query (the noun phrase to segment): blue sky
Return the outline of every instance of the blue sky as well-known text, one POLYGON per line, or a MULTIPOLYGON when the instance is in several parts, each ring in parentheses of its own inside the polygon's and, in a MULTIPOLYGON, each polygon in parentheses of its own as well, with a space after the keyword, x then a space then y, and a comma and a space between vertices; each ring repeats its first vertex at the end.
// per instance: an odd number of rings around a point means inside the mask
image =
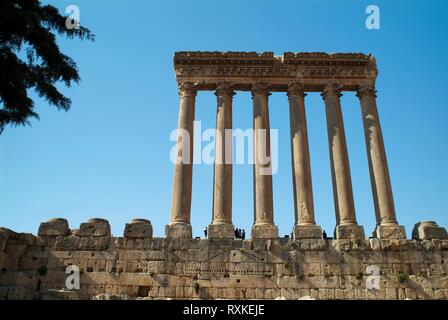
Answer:
MULTIPOLYGON (((81 9, 81 23, 96 33, 96 43, 60 39, 61 49, 78 63, 82 80, 79 86, 62 90, 73 102, 70 112, 60 112, 40 99, 36 99, 36 110, 40 115, 40 121, 32 120, 32 127, 8 127, 0 137, 0 225, 17 231, 37 233, 39 223, 53 217, 66 217, 73 229, 90 217, 103 217, 110 221, 114 235, 122 235, 125 223, 137 216, 152 220, 155 236, 162 236, 169 219, 174 168, 170 160, 170 133, 177 125, 179 101, 172 62, 173 52, 182 50, 271 51, 281 55, 284 51, 371 52, 376 58, 379 70, 377 82, 379 110, 389 165, 398 220, 405 226, 409 237, 414 223, 421 220, 433 220, 448 228, 448 173, 446 84, 448 76, 447 47, 448 1, 276 1, 272 0, 184 1, 105 1, 48 1, 64 12, 66 5, 75 4, 81 9), (375 3, 381 10, 381 30, 365 29, 365 7, 375 3)), ((331 235, 335 224, 324 107, 320 94, 312 93, 306 99, 316 220, 331 235)), ((375 221, 359 102, 353 93, 345 93, 341 99, 349 152, 357 217, 369 236, 374 229, 375 221)), ((275 221, 282 235, 290 233, 294 220, 290 156, 288 103, 285 93, 274 93, 270 98, 271 128, 279 129, 279 171, 273 178, 275 221)), ((201 164, 194 167, 193 181, 192 222, 194 235, 199 236, 211 219, 213 166, 201 164)), ((249 230, 253 221, 252 170, 250 165, 234 166, 234 184, 233 219, 236 226, 249 230)), ((252 107, 249 93, 238 92, 234 99, 233 121, 235 128, 247 129, 252 127, 252 107)), ((212 92, 200 92, 197 98, 196 119, 201 120, 203 129, 215 127, 216 101, 212 92)))

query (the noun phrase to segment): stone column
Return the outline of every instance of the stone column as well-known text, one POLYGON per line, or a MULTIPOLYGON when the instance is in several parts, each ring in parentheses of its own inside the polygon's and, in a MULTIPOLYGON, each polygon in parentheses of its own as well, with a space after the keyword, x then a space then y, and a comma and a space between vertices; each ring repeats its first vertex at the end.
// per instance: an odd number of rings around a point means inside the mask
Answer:
POLYGON ((364 238, 363 226, 358 226, 356 219, 348 155, 340 101, 340 92, 342 87, 338 84, 330 83, 323 90, 322 96, 325 103, 330 157, 333 189, 336 218, 335 238, 339 239, 354 238, 364 238))
POLYGON ((252 87, 253 110, 254 124, 254 212, 254 222, 251 232, 252 239, 263 238, 274 238, 278 237, 278 228, 274 225, 273 214, 272 174, 271 156, 270 149, 270 136, 269 113, 268 106, 269 86, 264 83, 255 83, 252 87))
POLYGON ((190 222, 191 199, 192 189, 192 176, 193 154, 193 127, 195 107, 195 100, 197 92, 196 85, 191 82, 181 82, 179 86, 180 105, 178 127, 178 135, 176 145, 176 162, 174 168, 174 183, 172 199, 171 219, 170 223, 166 226, 166 236, 178 238, 192 238, 192 230, 190 222))
POLYGON ((288 95, 290 115, 291 146, 292 166, 295 218, 295 225, 293 229, 293 235, 295 239, 308 238, 322 238, 322 231, 320 226, 316 225, 315 221, 310 161, 306 116, 304 102, 305 93, 303 84, 298 82, 292 82, 288 87, 288 95))
POLYGON ((216 137, 215 142, 214 186, 213 193, 213 217, 212 222, 208 227, 208 238, 234 238, 234 227, 232 223, 232 130, 232 98, 235 93, 232 84, 228 82, 218 83, 215 93, 217 97, 216 137))
POLYGON ((376 102, 376 95, 374 86, 369 84, 359 86, 357 94, 360 100, 367 152, 373 197, 377 224, 376 230, 373 235, 379 238, 402 239, 406 238, 405 230, 403 226, 398 225, 394 205, 385 149, 382 134, 376 102))

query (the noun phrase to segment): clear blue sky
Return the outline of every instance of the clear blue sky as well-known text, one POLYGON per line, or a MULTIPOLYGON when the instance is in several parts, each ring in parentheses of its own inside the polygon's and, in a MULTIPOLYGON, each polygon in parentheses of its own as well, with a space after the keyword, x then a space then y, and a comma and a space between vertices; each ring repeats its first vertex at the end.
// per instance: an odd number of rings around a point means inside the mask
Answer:
MULTIPOLYGON (((409 236, 415 222, 422 220, 434 220, 448 228, 448 175, 447 126, 448 108, 446 100, 448 72, 447 51, 448 1, 275 1, 271 0, 183 1, 59 1, 49 1, 62 11, 70 4, 77 4, 81 11, 81 22, 96 34, 96 43, 60 40, 61 49, 78 63, 82 80, 79 86, 62 90, 74 101, 69 112, 60 112, 40 99, 36 99, 36 109, 42 119, 32 122, 32 127, 8 127, 0 137, 0 225, 17 231, 36 233, 40 222, 53 217, 66 217, 73 229, 90 217, 103 217, 110 221, 114 235, 122 235, 125 223, 136 217, 148 218, 153 222, 155 236, 162 236, 170 215, 173 169, 168 155, 173 144, 169 138, 170 132, 177 127, 178 97, 172 62, 174 52, 183 50, 272 51, 279 55, 286 51, 369 52, 376 57, 380 73, 377 81, 378 104, 389 163, 398 221, 406 227, 409 236), (364 25, 366 7, 369 3, 378 5, 381 11, 381 30, 367 30, 364 25)), ((306 97, 316 220, 331 235, 335 224, 324 108, 321 97, 313 92, 306 97)), ((353 93, 345 93, 342 102, 358 221, 370 236, 375 222, 359 102, 353 93)), ((271 127, 279 130, 279 171, 274 177, 274 213, 281 235, 290 233, 294 221, 290 156, 288 103, 285 93, 274 93, 270 99, 271 127)), ((202 228, 211 221, 213 166, 196 165, 193 178, 192 223, 195 235, 202 235, 202 228)), ((234 167, 234 191, 233 212, 235 225, 249 231, 253 220, 252 169, 249 164, 234 167)), ((210 92, 201 92, 197 98, 196 120, 202 120, 202 129, 215 127, 216 97, 210 92)), ((249 93, 238 93, 234 99, 234 127, 245 129, 252 127, 252 107, 249 93)))

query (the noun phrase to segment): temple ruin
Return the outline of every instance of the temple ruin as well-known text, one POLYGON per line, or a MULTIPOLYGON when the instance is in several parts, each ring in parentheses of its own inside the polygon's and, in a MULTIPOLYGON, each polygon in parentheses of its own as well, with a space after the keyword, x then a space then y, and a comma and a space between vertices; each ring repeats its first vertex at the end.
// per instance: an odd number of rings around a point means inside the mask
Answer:
MULTIPOLYGON (((232 222, 232 164, 217 161, 214 166, 212 219, 207 239, 193 238, 190 220, 193 169, 192 152, 188 162, 177 161, 174 166, 174 183, 170 223, 166 227, 166 238, 153 237, 151 214, 127 223, 122 237, 113 237, 107 219, 93 218, 83 223, 76 229, 70 229, 67 219, 55 218, 41 224, 36 235, 0 228, 0 299, 88 299, 109 296, 143 299, 298 299, 305 297, 322 299, 448 299, 448 236, 446 230, 433 221, 416 222, 409 240, 397 219, 376 100, 375 84, 378 71, 374 56, 357 53, 285 53, 278 57, 271 52, 177 52, 174 56, 174 65, 180 100, 178 127, 193 135, 196 95, 202 91, 214 91, 217 97, 216 130, 221 133, 232 128, 232 98, 237 91, 251 91, 253 104, 254 154, 261 148, 270 153, 268 99, 270 92, 284 92, 289 102, 294 206, 291 210, 293 238, 279 237, 273 213, 272 176, 260 172, 270 165, 254 161, 254 220, 249 240, 234 239, 234 226, 232 222), (323 239, 321 227, 316 223, 314 209, 305 105, 306 92, 321 92, 325 108, 336 223, 333 239, 323 239), (374 204, 376 227, 371 237, 366 236, 356 217, 340 97, 343 91, 355 91, 360 103, 374 204), (67 288, 70 266, 79 271, 80 288, 67 288), (264 145, 257 144, 259 130, 266 130, 267 136, 264 145)), ((219 158, 232 151, 222 133, 216 141, 215 151, 219 158)), ((182 139, 178 139, 177 147, 181 148, 182 139)), ((188 143, 193 151, 193 138, 188 143)))

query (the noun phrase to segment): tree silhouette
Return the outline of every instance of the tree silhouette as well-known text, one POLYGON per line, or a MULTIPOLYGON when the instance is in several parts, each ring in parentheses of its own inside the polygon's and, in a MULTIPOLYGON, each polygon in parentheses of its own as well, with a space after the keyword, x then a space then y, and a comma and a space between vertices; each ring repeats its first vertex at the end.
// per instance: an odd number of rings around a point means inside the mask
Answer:
POLYGON ((30 88, 60 110, 69 110, 72 101, 59 92, 55 85, 59 80, 69 87, 73 82, 78 83, 80 79, 76 64, 72 59, 61 52, 56 42, 56 34, 72 39, 76 38, 94 41, 94 36, 89 29, 81 26, 77 28, 66 28, 67 17, 62 16, 55 7, 48 5, 42 5, 39 0, 0 0, 0 132, 1 134, 7 125, 30 125, 30 118, 40 118, 34 110, 34 101, 27 95, 30 88))

